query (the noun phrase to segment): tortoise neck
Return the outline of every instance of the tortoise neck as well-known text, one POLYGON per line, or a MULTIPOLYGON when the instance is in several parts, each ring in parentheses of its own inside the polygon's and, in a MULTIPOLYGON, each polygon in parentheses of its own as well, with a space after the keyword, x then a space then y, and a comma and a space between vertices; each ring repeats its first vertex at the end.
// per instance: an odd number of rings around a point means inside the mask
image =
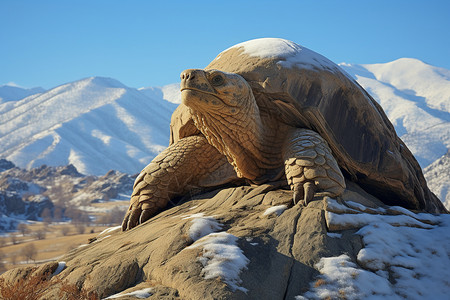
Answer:
POLYGON ((259 178, 267 173, 267 169, 275 169, 280 167, 280 151, 275 149, 273 137, 276 135, 272 126, 265 124, 265 120, 261 117, 259 109, 256 104, 241 110, 232 115, 219 114, 206 112, 192 112, 193 118, 197 127, 205 136, 209 143, 219 150, 219 152, 225 155, 234 168, 239 177, 254 180, 259 178))

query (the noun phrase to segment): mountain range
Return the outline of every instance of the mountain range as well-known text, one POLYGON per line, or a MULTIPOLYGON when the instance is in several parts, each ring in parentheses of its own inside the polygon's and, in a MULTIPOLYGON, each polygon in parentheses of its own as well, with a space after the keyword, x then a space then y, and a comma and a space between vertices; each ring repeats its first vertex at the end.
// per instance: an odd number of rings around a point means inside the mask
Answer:
MULTIPOLYGON (((161 87, 130 88, 111 78, 91 77, 68 83, 46 91, 42 88, 26 89, 8 86, 0 86, 0 157, 11 161, 19 167, 29 169, 45 164, 51 166, 74 165, 81 174, 101 175, 112 169, 131 174, 137 173, 168 145, 170 116, 180 99, 177 83, 161 87)), ((403 58, 388 63, 378 64, 356 64, 340 63, 341 67, 364 87, 384 109, 400 137, 414 154, 423 169, 430 187, 450 209, 450 70, 429 65, 417 59, 403 58)))

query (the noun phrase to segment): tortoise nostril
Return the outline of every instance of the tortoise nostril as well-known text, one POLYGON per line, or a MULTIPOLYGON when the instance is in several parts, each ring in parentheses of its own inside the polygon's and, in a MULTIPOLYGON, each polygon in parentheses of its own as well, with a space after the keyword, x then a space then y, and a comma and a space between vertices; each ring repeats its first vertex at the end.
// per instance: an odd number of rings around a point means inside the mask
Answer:
POLYGON ((180 77, 181 77, 181 80, 187 80, 185 81, 191 80, 195 78, 195 76, 194 72, 184 72, 186 73, 182 73, 180 77))

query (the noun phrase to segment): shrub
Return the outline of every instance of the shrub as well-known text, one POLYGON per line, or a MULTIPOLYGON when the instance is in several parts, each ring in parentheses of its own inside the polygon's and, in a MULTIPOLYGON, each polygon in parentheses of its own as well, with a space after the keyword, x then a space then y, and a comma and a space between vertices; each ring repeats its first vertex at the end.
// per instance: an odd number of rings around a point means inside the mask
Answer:
POLYGON ((5 257, 5 254, 4 256, 3 252, 0 251, 0 274, 1 274, 6 271, 6 269, 5 265, 3 261, 5 257))
POLYGON ((75 225, 75 230, 76 228, 77 233, 82 234, 84 234, 86 229, 86 226, 80 223, 79 223, 75 225))
POLYGON ((43 229, 39 229, 37 230, 33 233, 36 238, 36 239, 40 240, 44 240, 46 237, 46 231, 43 229))
POLYGON ((70 231, 70 227, 68 226, 64 226, 62 227, 61 227, 60 231, 63 236, 67 236, 68 235, 70 231))
POLYGON ((17 230, 22 233, 22 236, 25 236, 25 234, 29 233, 29 230, 27 225, 23 223, 21 223, 17 226, 17 230))
POLYGON ((37 250, 33 243, 29 243, 31 244, 27 244, 21 248, 21 253, 27 260, 28 263, 30 259, 34 261, 36 257, 37 253, 37 250))

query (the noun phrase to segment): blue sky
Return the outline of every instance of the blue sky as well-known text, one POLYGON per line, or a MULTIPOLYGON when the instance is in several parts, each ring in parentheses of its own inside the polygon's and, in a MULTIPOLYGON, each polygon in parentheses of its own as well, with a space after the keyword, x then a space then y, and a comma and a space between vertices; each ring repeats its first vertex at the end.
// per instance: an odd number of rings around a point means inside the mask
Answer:
POLYGON ((0 0, 0 84, 12 82, 25 87, 41 86, 48 89, 64 83, 92 76, 112 77, 131 87, 159 86, 179 81, 179 74, 185 68, 203 68, 221 51, 237 43, 256 38, 267 37, 278 37, 288 39, 311 49, 338 63, 384 63, 403 57, 414 57, 432 65, 450 69, 450 1, 425 0, 353 1, 264 1, 226 0, 218 1, 122 1, 106 0, 48 1, 0 0))

